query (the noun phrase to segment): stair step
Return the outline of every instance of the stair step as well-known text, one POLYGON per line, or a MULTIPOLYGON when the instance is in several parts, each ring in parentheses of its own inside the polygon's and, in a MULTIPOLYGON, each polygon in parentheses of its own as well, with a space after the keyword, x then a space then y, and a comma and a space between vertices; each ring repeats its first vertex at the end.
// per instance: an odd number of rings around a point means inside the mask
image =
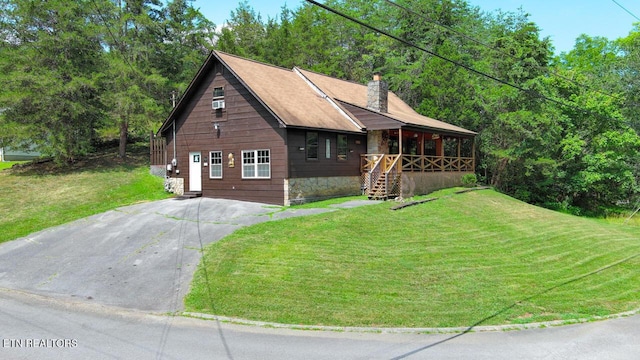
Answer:
POLYGON ((195 198, 203 196, 201 191, 188 191, 183 194, 175 198, 178 200, 192 199, 195 198))

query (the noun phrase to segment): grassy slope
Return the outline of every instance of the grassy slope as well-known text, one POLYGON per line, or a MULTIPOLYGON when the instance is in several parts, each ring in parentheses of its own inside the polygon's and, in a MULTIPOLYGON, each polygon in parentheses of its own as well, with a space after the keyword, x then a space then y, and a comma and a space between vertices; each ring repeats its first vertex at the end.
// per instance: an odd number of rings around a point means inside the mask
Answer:
POLYGON ((0 213, 0 243, 27 235, 33 232, 132 203, 143 201, 161 199, 169 196, 164 191, 161 178, 150 176, 148 166, 142 161, 133 157, 126 163, 113 158, 113 155, 102 155, 85 160, 70 168, 54 168, 50 163, 18 169, 6 169, 0 171, 0 213))
POLYGON ((261 224, 240 230, 224 240, 209 247, 186 300, 187 310, 274 322, 321 325, 437 327, 519 323, 588 317, 631 310, 640 307, 640 237, 637 226, 624 226, 561 214, 525 204, 495 192, 487 190, 457 195, 391 212, 392 202, 313 216, 261 224))

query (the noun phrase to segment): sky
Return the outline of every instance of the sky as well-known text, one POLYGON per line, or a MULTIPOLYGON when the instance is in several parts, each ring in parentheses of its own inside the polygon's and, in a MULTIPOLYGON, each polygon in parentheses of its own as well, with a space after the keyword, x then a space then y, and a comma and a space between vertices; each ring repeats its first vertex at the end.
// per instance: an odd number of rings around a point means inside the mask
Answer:
MULTIPOLYGON (((593 37, 602 36, 612 40, 627 36, 632 29, 635 22, 640 22, 634 15, 640 19, 640 1, 636 0, 467 0, 472 6, 476 6, 485 12, 493 12, 497 10, 513 12, 521 8, 527 13, 531 15, 530 19, 538 25, 541 30, 541 36, 550 38, 557 54, 569 51, 573 48, 576 38, 583 33, 593 37), (630 12, 625 11, 623 7, 630 12)), ((230 16, 230 12, 238 7, 240 0, 196 0, 193 4, 210 20, 220 27, 230 16)), ((251 7, 262 16, 263 20, 276 17, 280 12, 282 7, 286 4, 288 8, 294 10, 307 1, 301 0, 254 0, 248 2, 251 7)), ((316 0, 323 4, 324 0, 316 0)))

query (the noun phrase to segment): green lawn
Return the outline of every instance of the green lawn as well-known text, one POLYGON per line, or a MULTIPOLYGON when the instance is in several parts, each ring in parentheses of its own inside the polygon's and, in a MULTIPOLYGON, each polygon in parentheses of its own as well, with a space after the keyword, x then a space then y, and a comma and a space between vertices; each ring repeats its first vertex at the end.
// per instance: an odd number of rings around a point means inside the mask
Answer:
POLYGON ((24 163, 20 161, 6 161, 4 162, 0 162, 0 171, 6 169, 10 168, 15 164, 20 163, 24 163))
POLYGON ((526 323, 553 320, 566 320, 606 315, 640 308, 640 228, 636 225, 611 224, 597 220, 571 216, 528 205, 491 190, 486 190, 454 195, 449 191, 429 196, 443 196, 438 200, 391 212, 394 202, 260 224, 239 230, 223 240, 208 247, 185 302, 187 310, 271 322, 313 325, 406 327, 440 327, 526 323))
MULTIPOLYGON (((102 166, 78 167, 42 170, 38 166, 34 169, 20 171, 13 169, 0 170, 0 243, 14 239, 53 226, 133 203, 165 198, 169 195, 163 190, 163 179, 149 175, 149 167, 137 161, 132 164, 112 164, 108 161, 102 166)), ((96 159, 103 163, 104 159, 96 159)))

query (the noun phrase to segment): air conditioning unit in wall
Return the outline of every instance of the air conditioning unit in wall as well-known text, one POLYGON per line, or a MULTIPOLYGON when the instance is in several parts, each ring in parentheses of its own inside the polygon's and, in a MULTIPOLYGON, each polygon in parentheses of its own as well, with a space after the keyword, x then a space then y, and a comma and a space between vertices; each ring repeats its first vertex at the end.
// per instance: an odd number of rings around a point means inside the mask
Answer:
POLYGON ((225 101, 223 100, 213 100, 212 103, 212 108, 213 110, 224 109, 225 107, 225 101))

